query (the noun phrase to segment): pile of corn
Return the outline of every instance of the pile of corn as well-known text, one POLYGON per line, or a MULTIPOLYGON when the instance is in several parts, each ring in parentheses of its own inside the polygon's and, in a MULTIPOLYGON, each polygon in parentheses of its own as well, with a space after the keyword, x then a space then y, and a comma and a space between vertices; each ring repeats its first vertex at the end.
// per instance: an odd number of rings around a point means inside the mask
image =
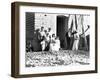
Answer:
POLYGON ((64 66, 69 65, 75 64, 74 65, 76 64, 81 65, 88 65, 89 63, 89 52, 83 51, 79 51, 65 50, 61 50, 59 51, 55 51, 51 52, 47 51, 37 52, 30 52, 26 53, 25 58, 26 67, 37 67, 42 66, 40 67, 49 66, 59 66, 64 65, 62 66, 66 65, 64 66))

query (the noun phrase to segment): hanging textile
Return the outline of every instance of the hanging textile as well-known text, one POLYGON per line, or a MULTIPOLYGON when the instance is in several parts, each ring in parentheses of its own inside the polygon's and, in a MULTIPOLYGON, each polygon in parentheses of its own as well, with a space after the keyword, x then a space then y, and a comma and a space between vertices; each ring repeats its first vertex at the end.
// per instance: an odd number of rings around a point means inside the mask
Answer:
POLYGON ((68 29, 72 29, 71 30, 72 33, 76 31, 76 27, 75 20, 75 15, 70 15, 69 18, 68 25, 68 29))

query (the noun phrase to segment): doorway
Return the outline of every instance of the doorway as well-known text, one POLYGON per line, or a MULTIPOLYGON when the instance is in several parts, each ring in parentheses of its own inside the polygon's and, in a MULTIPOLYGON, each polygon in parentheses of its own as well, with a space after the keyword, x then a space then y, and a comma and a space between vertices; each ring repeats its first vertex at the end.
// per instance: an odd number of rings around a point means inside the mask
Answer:
POLYGON ((68 21, 69 17, 61 15, 59 16, 57 16, 57 36, 59 37, 61 44, 61 48, 63 49, 67 49, 67 44, 66 37, 66 33, 68 30, 68 21))

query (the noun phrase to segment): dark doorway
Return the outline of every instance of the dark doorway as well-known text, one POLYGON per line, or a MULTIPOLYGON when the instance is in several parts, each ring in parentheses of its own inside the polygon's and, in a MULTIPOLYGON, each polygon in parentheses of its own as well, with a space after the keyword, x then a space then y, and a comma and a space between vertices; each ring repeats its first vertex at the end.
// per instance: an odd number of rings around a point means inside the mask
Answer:
POLYGON ((62 15, 61 16, 57 16, 57 37, 58 35, 61 43, 61 48, 66 49, 67 49, 67 43, 66 39, 65 35, 66 37, 66 33, 68 30, 68 19, 70 18, 62 15))

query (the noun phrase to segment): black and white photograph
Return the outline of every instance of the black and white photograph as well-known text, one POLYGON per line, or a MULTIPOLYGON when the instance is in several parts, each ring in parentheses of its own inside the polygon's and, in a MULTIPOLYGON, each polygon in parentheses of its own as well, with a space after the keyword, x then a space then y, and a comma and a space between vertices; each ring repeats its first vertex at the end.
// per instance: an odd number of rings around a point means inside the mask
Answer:
POLYGON ((89 6, 65 5, 49 4, 29 3, 23 3, 16 2, 12 5, 14 6, 12 16, 13 16, 12 21, 12 33, 13 31, 12 38, 12 46, 13 50, 12 51, 12 62, 13 66, 12 71, 15 75, 13 76, 18 77, 28 77, 47 76, 62 75, 91 73, 97 73, 97 7, 89 6))
POLYGON ((86 14, 57 14, 45 13, 41 13, 27 12, 25 13, 26 21, 26 45, 25 62, 25 66, 28 67, 40 67, 55 66, 59 66, 80 65, 89 65, 90 63, 90 27, 90 15, 86 14))

